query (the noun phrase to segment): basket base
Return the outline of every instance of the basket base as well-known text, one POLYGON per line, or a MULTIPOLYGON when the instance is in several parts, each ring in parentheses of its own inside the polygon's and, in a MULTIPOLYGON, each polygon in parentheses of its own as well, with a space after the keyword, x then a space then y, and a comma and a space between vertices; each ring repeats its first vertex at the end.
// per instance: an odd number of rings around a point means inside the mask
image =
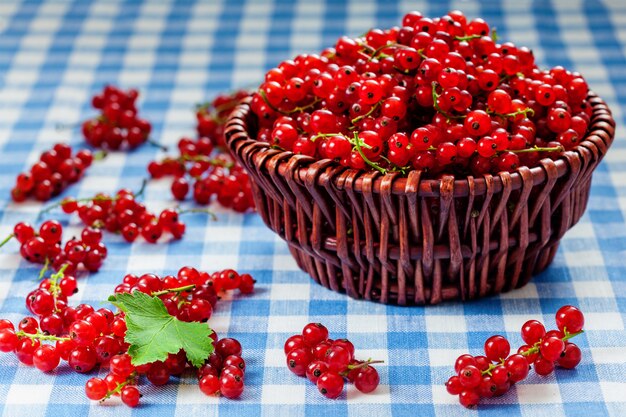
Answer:
MULTIPOLYGON (((458 284, 442 287, 440 294, 433 294, 428 282, 419 282, 421 275, 416 267, 414 286, 407 286, 404 292, 406 297, 399 297, 398 285, 394 278, 390 277, 388 297, 383 299, 380 284, 375 284, 367 288, 373 271, 350 271, 350 275, 357 278, 350 282, 346 282, 346 277, 341 268, 314 255, 309 254, 297 247, 289 245, 290 252, 301 270, 310 275, 315 282, 335 292, 345 293, 355 299, 362 299, 380 303, 413 306, 433 305, 445 301, 459 301, 476 299, 520 288, 529 282, 533 276, 542 272, 551 264, 558 250, 558 241, 547 246, 538 254, 529 253, 522 265, 518 282, 501 288, 490 287, 486 286, 481 287, 481 283, 469 283, 465 287, 466 291, 462 292, 458 284), (358 291, 349 290, 356 287, 358 291)), ((445 265, 437 264, 434 268, 439 271, 445 271, 445 265)), ((494 270, 487 270, 486 274, 498 273, 494 270)), ((514 268, 514 265, 508 265, 507 268, 514 268)), ((469 276, 469 271, 462 275, 469 276)), ((485 277, 484 282, 491 282, 485 277)), ((379 283, 380 279, 373 282, 379 283)), ((495 269, 499 265, 494 264, 495 269)))

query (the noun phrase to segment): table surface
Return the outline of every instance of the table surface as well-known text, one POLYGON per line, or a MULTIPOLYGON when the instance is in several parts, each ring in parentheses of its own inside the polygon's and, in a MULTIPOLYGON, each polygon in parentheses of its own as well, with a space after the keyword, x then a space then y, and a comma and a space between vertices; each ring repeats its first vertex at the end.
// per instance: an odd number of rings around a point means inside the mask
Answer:
MULTIPOLYGON (((538 318, 553 326, 553 312, 562 304, 577 304, 587 314, 586 333, 578 339, 584 359, 575 371, 558 370, 546 378, 533 375, 501 398, 485 401, 477 414, 503 416, 626 416, 626 226, 626 148, 619 128, 618 137, 606 159, 596 171, 587 213, 565 237, 552 266, 521 290, 470 303, 451 303, 429 308, 398 308, 351 300, 316 285, 294 265, 285 244, 268 231, 256 214, 238 215, 215 208, 220 219, 214 223, 201 214, 188 217, 188 232, 182 241, 152 245, 140 242, 129 246, 118 236, 106 235, 110 254, 101 272, 82 277, 73 302, 100 303, 126 272, 172 273, 186 263, 210 271, 228 267, 252 273, 259 283, 255 296, 222 301, 210 322, 220 335, 234 336, 242 341, 248 366, 245 392, 239 401, 204 397, 193 375, 188 375, 163 387, 142 386, 142 406, 132 411, 115 400, 104 406, 89 402, 84 395, 86 376, 73 373, 63 366, 49 376, 19 364, 14 355, 0 354, 0 411, 3 416, 173 415, 270 416, 324 415, 471 416, 477 412, 462 409, 443 387, 458 353, 480 353, 484 339, 495 332, 507 335, 515 345, 520 345, 519 327, 528 318, 538 318), (372 395, 359 394, 352 386, 336 402, 322 398, 312 384, 289 373, 284 366, 283 341, 311 320, 328 324, 334 337, 347 336, 356 344, 358 356, 383 359, 380 388, 372 395)), ((79 130, 56 131, 56 123, 75 123, 93 115, 89 98, 107 82, 141 89, 141 112, 153 123, 155 139, 171 144, 194 131, 193 106, 220 91, 257 84, 267 69, 300 52, 322 50, 342 34, 358 35, 371 27, 387 27, 398 23, 403 13, 413 8, 435 17, 457 7, 472 17, 481 16, 497 27, 500 38, 531 47, 542 66, 562 65, 583 72, 592 88, 609 103, 620 125, 626 108, 626 2, 589 0, 433 1, 401 2, 278 0, 270 3, 252 0, 168 1, 16 1, 3 0, 0 6, 0 237, 8 234, 16 221, 35 221, 42 206, 33 202, 16 206, 7 198, 16 174, 35 161, 41 151, 60 139, 81 145, 79 130)), ((159 151, 146 145, 132 154, 115 153, 91 168, 86 178, 63 194, 84 197, 125 187, 139 188, 147 164, 159 151)), ((37 267, 22 260, 13 242, 0 250, 0 316, 17 321, 26 314, 23 298, 35 285, 37 267)), ((175 205, 168 197, 168 181, 150 183, 145 199, 151 209, 175 205)), ((57 212, 50 214, 73 231, 80 230, 77 219, 57 212)))

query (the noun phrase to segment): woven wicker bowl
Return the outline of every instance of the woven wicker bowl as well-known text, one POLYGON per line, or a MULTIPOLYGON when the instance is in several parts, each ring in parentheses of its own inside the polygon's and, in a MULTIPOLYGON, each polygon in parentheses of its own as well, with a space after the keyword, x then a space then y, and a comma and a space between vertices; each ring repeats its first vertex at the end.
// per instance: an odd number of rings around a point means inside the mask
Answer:
POLYGON ((316 282, 335 291, 344 292, 354 298, 404 305, 436 304, 446 300, 467 300, 521 287, 535 274, 545 269, 553 259, 562 235, 580 219, 587 205, 593 172, 613 141, 615 123, 604 101, 592 93, 589 98, 594 109, 589 134, 574 150, 567 152, 557 160, 544 159, 534 168, 521 167, 516 172, 455 180, 451 176, 438 180, 422 179, 419 171, 412 171, 407 177, 348 169, 331 160, 320 160, 273 149, 266 143, 256 141, 257 120, 246 99, 231 115, 226 128, 227 142, 233 152, 251 175, 257 209, 266 224, 289 244, 290 250, 300 268, 310 274, 316 282))

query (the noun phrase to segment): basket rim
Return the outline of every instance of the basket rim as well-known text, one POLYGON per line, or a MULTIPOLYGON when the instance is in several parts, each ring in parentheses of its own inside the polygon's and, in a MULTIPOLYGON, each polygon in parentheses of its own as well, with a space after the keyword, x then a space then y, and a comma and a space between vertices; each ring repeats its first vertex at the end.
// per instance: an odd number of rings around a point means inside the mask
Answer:
POLYGON ((225 129, 227 144, 237 156, 237 149, 241 149, 254 145, 256 152, 263 152, 265 157, 278 160, 277 172, 283 177, 293 169, 293 179, 303 185, 307 180, 310 165, 316 165, 323 168, 323 173, 315 178, 316 185, 323 187, 331 185, 337 189, 350 189, 356 192, 380 193, 384 183, 391 181, 390 193, 395 194, 415 193, 421 197, 439 197, 443 187, 451 190, 454 197, 464 197, 470 195, 482 195, 490 191, 496 193, 503 190, 505 181, 512 190, 520 189, 524 182, 524 177, 532 176, 534 186, 544 183, 549 177, 553 177, 556 169, 556 178, 561 178, 569 172, 571 158, 588 159, 590 152, 597 159, 602 159, 614 139, 615 121, 610 110, 605 101, 594 92, 590 91, 587 98, 593 109, 588 133, 579 144, 556 159, 543 158, 536 167, 529 168, 525 166, 519 167, 513 172, 502 172, 494 175, 488 174, 478 177, 471 175, 461 179, 456 179, 451 175, 444 175, 441 179, 421 178, 421 170, 411 170, 408 176, 401 176, 397 172, 383 174, 377 171, 359 170, 343 166, 339 162, 328 159, 319 159, 273 148, 268 143, 258 141, 249 134, 249 121, 257 117, 250 108, 251 96, 241 101, 228 118, 225 129), (417 176, 418 186, 414 186, 415 182, 408 179, 412 176, 417 176), (301 165, 294 169, 288 166, 294 164, 301 165), (598 140, 604 146, 599 146, 598 140))

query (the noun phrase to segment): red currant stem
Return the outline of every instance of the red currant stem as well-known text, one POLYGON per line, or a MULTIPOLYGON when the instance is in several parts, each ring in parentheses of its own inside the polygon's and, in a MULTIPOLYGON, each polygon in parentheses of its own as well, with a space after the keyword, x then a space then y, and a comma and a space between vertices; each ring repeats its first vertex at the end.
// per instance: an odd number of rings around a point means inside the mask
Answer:
MULTIPOLYGON (((366 43, 357 39, 357 43, 362 47, 371 51, 375 51, 375 48, 374 48, 366 43)), ((364 37, 366 34, 365 32, 360 38, 364 37)))
POLYGON ((371 358, 361 363, 356 364, 348 365, 348 370, 352 370, 360 368, 364 368, 370 365, 375 364, 381 364, 385 362, 382 360, 372 360, 371 358))
POLYGON ((48 335, 38 332, 34 334, 27 333, 21 330, 14 333, 20 338, 24 337, 32 340, 57 341, 69 341, 71 337, 61 337, 50 335, 48 335))
POLYGON ((473 34, 475 35, 459 36, 455 36, 455 40, 460 41, 468 41, 481 38, 482 36, 483 35, 473 34))
POLYGON ((357 123, 363 119, 370 116, 380 105, 380 101, 373 106, 372 107, 367 113, 357 117, 351 120, 351 124, 353 124, 353 125, 357 123))
MULTIPOLYGON (((210 158, 204 155, 195 155, 193 156, 185 154, 178 158, 177 160, 182 162, 186 161, 197 162, 208 162, 210 165, 224 167, 230 169, 235 165, 233 161, 229 162, 216 158, 210 158)), ((171 158, 167 158, 163 161, 172 160, 171 158)))
POLYGON ((508 152, 517 153, 541 152, 563 152, 564 150, 565 149, 561 146, 549 147, 539 147, 535 146, 531 148, 530 148, 515 150, 507 150, 508 152))
POLYGON ((319 133, 315 135, 310 137, 309 139, 311 142, 315 142, 318 138, 323 138, 337 136, 343 136, 343 134, 341 133, 319 133))
POLYGON ((152 296, 159 296, 171 293, 177 293, 189 291, 195 288, 195 284, 191 284, 185 286, 174 288, 162 290, 154 292, 151 293, 152 296))
POLYGON ((60 288, 57 283, 59 279, 64 277, 65 271, 69 266, 67 263, 62 265, 58 272, 55 273, 50 276, 49 281, 50 284, 49 291, 53 296, 55 303, 55 310, 56 308, 56 301, 57 297, 60 292, 60 288))
POLYGON ((38 278, 40 280, 44 279, 45 275, 48 270, 50 265, 50 261, 49 257, 46 257, 44 263, 44 264, 39 273, 38 278))
POLYGON ((136 371, 133 371, 127 378, 126 380, 118 384, 117 385, 113 390, 107 391, 106 395, 101 399, 98 401, 103 402, 111 397, 116 394, 120 393, 124 387, 134 381, 136 377, 136 371))
POLYGON ((500 113, 493 112, 488 110, 487 113, 496 115, 497 116, 508 118, 509 117, 515 117, 523 113, 524 117, 528 117, 526 113, 530 113, 531 118, 533 116, 535 112, 532 108, 528 107, 529 108, 522 109, 515 112, 507 113, 502 114, 500 113))
POLYGON ((361 148, 361 140, 359 137, 357 132, 354 132, 354 138, 353 143, 357 151, 363 159, 366 164, 385 175, 387 172, 386 170, 370 160, 365 156, 361 148))
MULTIPOLYGON (((532 347, 525 351, 518 353, 523 356, 528 356, 539 352, 540 348, 541 340, 536 342, 532 347)), ((494 364, 490 364, 489 367, 481 372, 482 376, 486 374, 491 375, 491 372, 498 366, 504 365, 506 357, 499 362, 494 364)), ((585 332, 582 330, 578 332, 574 333, 567 333, 566 329, 564 329, 565 333, 564 337, 562 339, 564 342, 583 333, 585 332)))
POLYGON ((148 138, 146 142, 152 146, 156 147, 165 152, 166 152, 170 149, 168 147, 150 138, 148 138))
POLYGON ((58 122, 55 126, 55 130, 57 131, 61 131, 80 128, 81 124, 82 123, 67 123, 58 122))
POLYGON ((456 116, 450 114, 445 111, 439 106, 438 99, 440 97, 440 93, 439 95, 436 90, 438 83, 434 81, 432 83, 432 91, 433 105, 436 111, 440 113, 445 116, 448 120, 453 119, 463 119, 467 116, 460 115, 456 116))
POLYGON ((0 248, 6 244, 8 242, 14 237, 15 237, 15 234, 11 233, 13 234, 8 235, 5 239, 0 242, 0 248))
POLYGON ((295 108, 289 111, 284 111, 277 108, 270 103, 267 98, 265 91, 261 89, 258 91, 260 95, 266 104, 274 111, 284 115, 290 115, 296 113, 301 112, 314 106, 322 100, 316 97, 312 102, 304 106, 295 107, 295 108))
MULTIPOLYGON (((143 196, 144 193, 146 189, 146 187, 148 183, 148 179, 144 178, 143 180, 142 178, 142 183, 139 190, 135 193, 133 193, 133 197, 136 198, 142 196, 143 196)), ((115 197, 112 201, 116 201, 118 198, 119 197, 115 197)))
POLYGON ((212 211, 210 209, 204 208, 192 208, 188 209, 177 209, 178 215, 182 215, 190 213, 204 213, 208 214, 213 221, 217 221, 218 219, 217 215, 212 211))
POLYGON ((495 26, 491 31, 491 38, 495 43, 498 39, 497 29, 495 26))
POLYGON ((322 99, 316 98, 312 101, 312 102, 306 105, 297 107, 288 112, 290 114, 302 112, 308 109, 313 107, 318 104, 321 100, 322 99))
POLYGON ((104 159, 108 156, 108 152, 105 150, 100 150, 98 151, 97 151, 92 154, 93 156, 93 160, 95 161, 99 161, 104 159))
POLYGON ((385 55, 380 53, 382 52, 382 51, 389 48, 411 49, 413 49, 409 47, 401 44, 395 43, 391 42, 393 43, 388 43, 382 46, 381 46, 373 51, 369 60, 369 61, 382 57, 379 55, 385 55))
POLYGON ((417 51, 419 56, 423 59, 427 59, 428 58, 423 52, 424 49, 422 48, 423 49, 418 49, 417 51))

